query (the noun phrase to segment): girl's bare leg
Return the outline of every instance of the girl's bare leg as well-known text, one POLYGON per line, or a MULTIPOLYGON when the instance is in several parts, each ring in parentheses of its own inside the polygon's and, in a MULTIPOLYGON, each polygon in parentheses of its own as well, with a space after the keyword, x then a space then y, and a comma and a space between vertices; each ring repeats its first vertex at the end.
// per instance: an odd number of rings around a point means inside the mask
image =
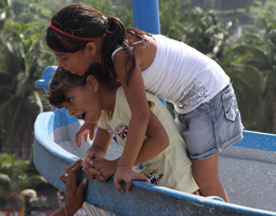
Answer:
POLYGON ((193 176, 197 183, 200 189, 199 190, 201 195, 204 196, 217 196, 222 198, 225 202, 229 202, 229 200, 226 192, 219 178, 219 165, 218 167, 219 152, 211 157, 202 160, 192 161, 193 166, 192 169, 193 176))

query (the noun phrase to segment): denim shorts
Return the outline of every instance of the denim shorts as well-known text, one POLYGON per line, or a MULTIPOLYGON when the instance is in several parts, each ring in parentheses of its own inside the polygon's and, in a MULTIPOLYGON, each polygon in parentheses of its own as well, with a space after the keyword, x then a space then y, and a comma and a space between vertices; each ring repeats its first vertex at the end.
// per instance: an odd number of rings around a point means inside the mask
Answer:
POLYGON ((209 101, 202 104, 190 113, 184 114, 175 113, 176 115, 175 121, 180 131, 180 132, 186 143, 189 157, 192 161, 205 159, 232 145, 236 142, 243 138, 242 132, 243 128, 236 98, 232 84, 229 83, 225 88, 209 101))

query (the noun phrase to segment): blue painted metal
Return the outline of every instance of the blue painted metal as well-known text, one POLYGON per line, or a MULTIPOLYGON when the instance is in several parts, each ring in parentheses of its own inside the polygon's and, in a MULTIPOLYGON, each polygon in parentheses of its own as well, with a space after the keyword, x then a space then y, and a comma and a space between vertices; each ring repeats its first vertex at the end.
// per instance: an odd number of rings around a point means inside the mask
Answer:
POLYGON ((276 152, 276 135, 272 134, 263 133, 259 132, 247 131, 244 134, 243 132, 244 137, 245 138, 238 142, 233 146, 235 146, 245 148, 262 150, 267 151, 276 152))
POLYGON ((144 31, 149 32, 155 34, 160 34, 160 24, 159 11, 159 7, 158 0, 133 0, 133 10, 134 26, 144 31))

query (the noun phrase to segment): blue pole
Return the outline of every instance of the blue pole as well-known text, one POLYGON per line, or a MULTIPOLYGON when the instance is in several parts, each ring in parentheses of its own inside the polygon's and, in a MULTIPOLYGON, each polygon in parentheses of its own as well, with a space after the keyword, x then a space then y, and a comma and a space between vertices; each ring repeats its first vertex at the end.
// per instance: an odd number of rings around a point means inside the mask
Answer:
POLYGON ((142 30, 148 32, 155 34, 160 34, 160 26, 159 11, 159 7, 158 0, 133 0, 133 11, 134 23, 134 27, 142 30))
MULTIPOLYGON (((159 7, 158 0, 133 0, 133 9, 134 27, 153 34, 160 34, 161 32, 160 28, 159 7)), ((160 98, 160 99, 164 105, 166 105, 166 101, 164 99, 160 98)))

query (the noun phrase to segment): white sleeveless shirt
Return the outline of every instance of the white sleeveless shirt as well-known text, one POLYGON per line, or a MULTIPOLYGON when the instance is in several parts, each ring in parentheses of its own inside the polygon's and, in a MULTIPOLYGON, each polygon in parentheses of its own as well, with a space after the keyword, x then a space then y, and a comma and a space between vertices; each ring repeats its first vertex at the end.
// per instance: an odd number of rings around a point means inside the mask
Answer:
MULTIPOLYGON (((213 98, 217 94, 230 82, 230 79, 219 65, 215 61, 193 48, 182 42, 168 38, 162 35, 152 35, 157 44, 157 49, 155 57, 151 65, 141 73, 143 78, 146 91, 147 91, 157 96, 165 99, 174 104, 175 110, 179 113, 185 114, 193 110, 201 104, 206 102, 213 98)), ((123 48, 121 46, 112 53, 112 60, 115 53, 123 48)), ((141 43, 143 41, 137 41, 135 44, 141 43)))

